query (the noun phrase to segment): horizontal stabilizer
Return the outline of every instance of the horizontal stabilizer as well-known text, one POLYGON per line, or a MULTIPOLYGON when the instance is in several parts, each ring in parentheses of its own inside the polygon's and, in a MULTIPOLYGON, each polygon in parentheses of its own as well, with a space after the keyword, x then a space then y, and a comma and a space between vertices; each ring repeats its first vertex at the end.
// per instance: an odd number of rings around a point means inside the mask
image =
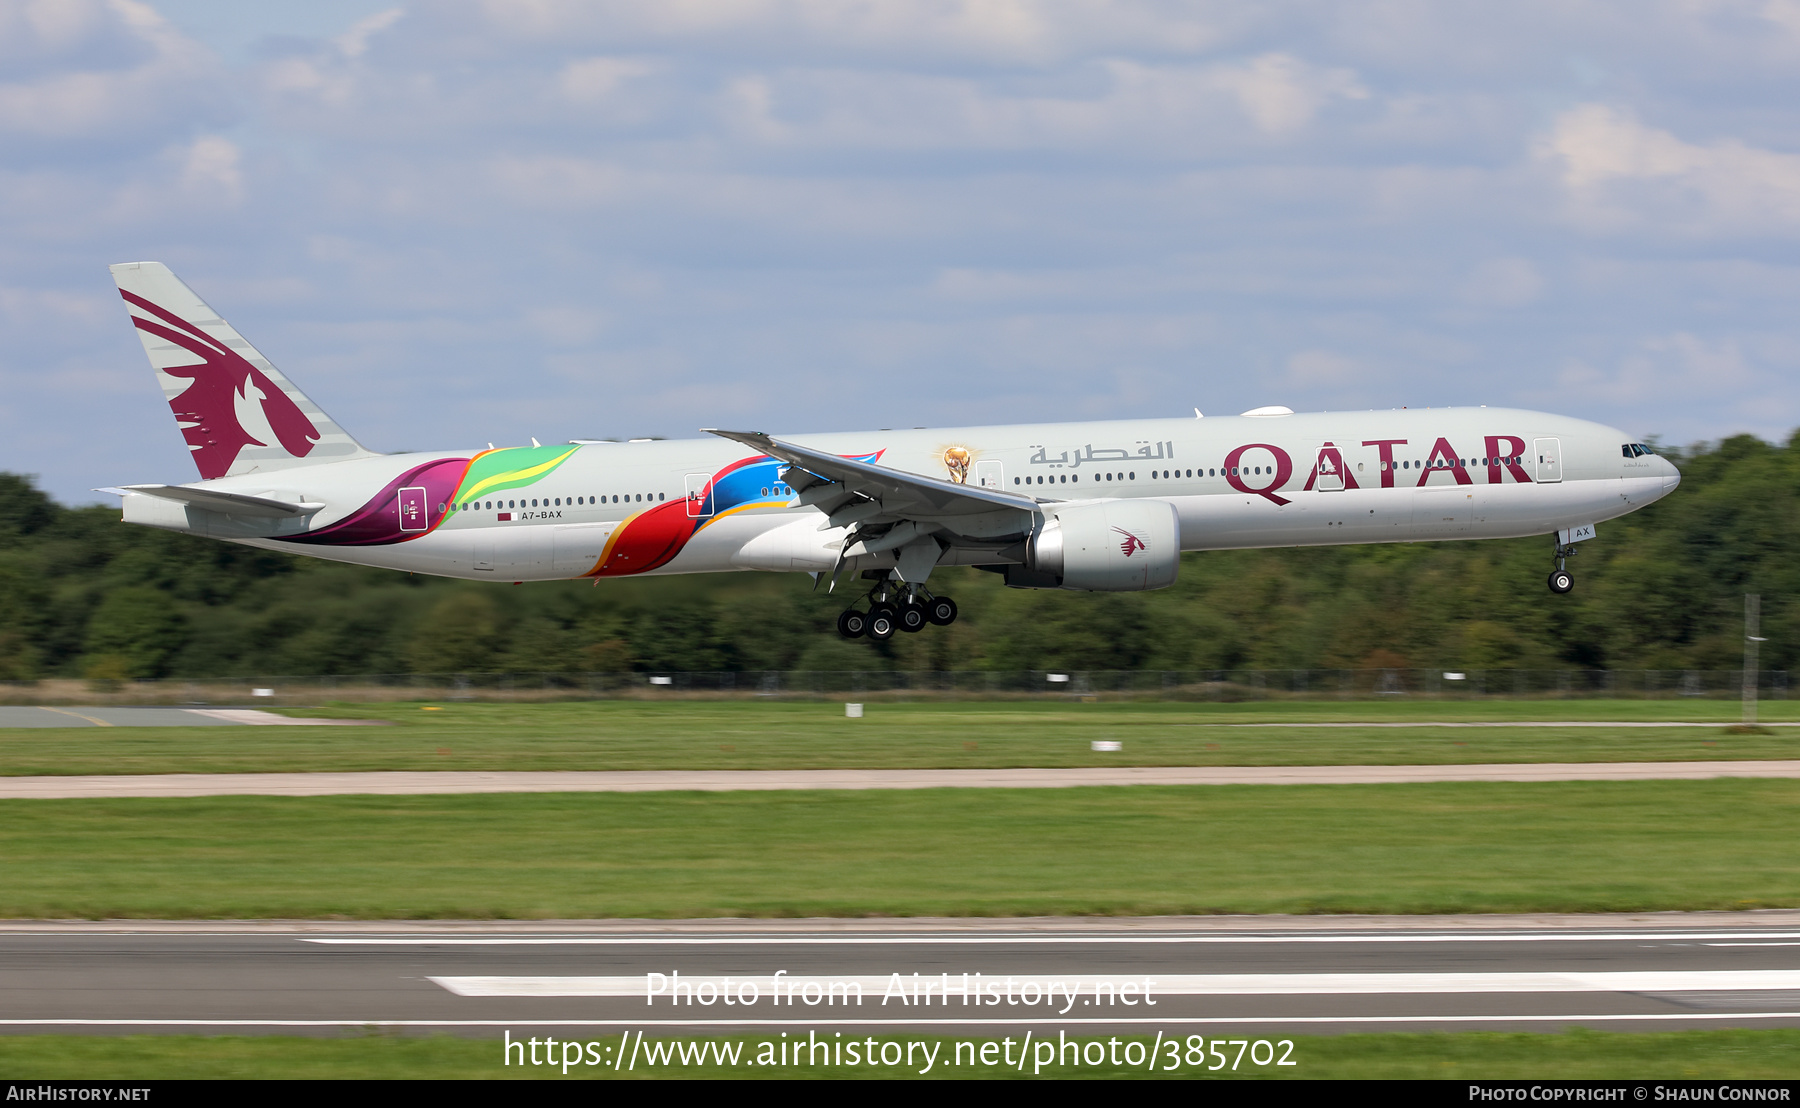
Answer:
POLYGON ((294 518, 322 510, 326 505, 322 503, 291 503, 270 498, 182 486, 146 484, 98 489, 93 491, 122 495, 141 494, 174 501, 222 514, 268 518, 294 518))

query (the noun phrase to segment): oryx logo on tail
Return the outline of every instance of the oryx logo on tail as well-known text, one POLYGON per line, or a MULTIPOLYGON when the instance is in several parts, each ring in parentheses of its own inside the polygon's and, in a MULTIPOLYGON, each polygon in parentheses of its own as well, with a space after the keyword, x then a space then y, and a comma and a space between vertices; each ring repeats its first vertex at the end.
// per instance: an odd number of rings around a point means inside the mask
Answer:
POLYGON ((1138 535, 1117 526, 1111 528, 1118 534, 1124 536, 1124 540, 1120 545, 1123 555, 1128 558, 1138 551, 1147 551, 1147 545, 1138 535))
POLYGON ((377 456, 350 436, 234 328, 160 262, 117 263, 110 268, 162 391, 203 480, 377 456))
POLYGON ((158 318, 152 319, 133 313, 131 318, 138 329, 178 346, 201 358, 195 365, 165 367, 160 371, 172 377, 192 379, 193 384, 169 401, 203 478, 210 479, 226 476, 243 447, 280 445, 291 457, 302 458, 311 452, 320 432, 297 404, 251 363, 186 320, 123 288, 120 295, 131 305, 158 318))

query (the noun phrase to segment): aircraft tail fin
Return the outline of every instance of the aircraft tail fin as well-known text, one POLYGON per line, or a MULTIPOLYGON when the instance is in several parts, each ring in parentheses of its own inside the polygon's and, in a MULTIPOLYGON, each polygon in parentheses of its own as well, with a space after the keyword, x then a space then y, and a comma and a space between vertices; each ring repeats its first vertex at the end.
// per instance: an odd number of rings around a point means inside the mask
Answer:
POLYGON ((133 262, 109 267, 203 480, 372 455, 317 406, 161 262, 133 262))

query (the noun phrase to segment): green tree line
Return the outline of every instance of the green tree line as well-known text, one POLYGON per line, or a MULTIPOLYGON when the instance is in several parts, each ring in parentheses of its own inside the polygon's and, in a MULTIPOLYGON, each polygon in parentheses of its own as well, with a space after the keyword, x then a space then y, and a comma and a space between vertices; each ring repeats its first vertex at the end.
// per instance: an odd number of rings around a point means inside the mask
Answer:
POLYGON ((1792 555, 1800 534, 1800 431, 1780 446, 1745 435, 1669 453, 1685 474, 1681 489, 1653 506, 1602 526, 1574 561, 1575 593, 1549 594, 1550 539, 1425 543, 1186 554, 1175 587, 1139 595, 1007 590, 995 575, 968 569, 939 570, 931 586, 961 605, 958 623, 881 643, 839 640, 832 622, 857 589, 828 594, 803 575, 749 573, 513 585, 463 582, 334 564, 121 524, 116 508, 59 506, 22 475, 0 474, 0 679, 434 673, 817 669, 1158 669, 1419 667, 1500 668, 1730 669, 1741 663, 1742 594, 1763 594, 1764 666, 1791 669, 1800 637, 1800 563, 1792 555))

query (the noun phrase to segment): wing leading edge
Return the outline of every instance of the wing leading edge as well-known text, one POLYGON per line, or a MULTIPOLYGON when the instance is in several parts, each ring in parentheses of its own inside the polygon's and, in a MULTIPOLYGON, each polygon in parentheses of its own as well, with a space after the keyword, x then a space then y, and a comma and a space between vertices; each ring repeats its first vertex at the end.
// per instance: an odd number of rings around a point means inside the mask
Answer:
POLYGON ((894 550, 902 579, 923 581, 948 546, 997 547, 1031 532, 1041 512, 1039 502, 1027 496, 923 476, 780 440, 761 432, 702 429, 788 463, 782 478, 797 492, 799 503, 818 507, 827 517, 819 530, 850 527, 832 577, 834 584, 847 558, 894 550))

